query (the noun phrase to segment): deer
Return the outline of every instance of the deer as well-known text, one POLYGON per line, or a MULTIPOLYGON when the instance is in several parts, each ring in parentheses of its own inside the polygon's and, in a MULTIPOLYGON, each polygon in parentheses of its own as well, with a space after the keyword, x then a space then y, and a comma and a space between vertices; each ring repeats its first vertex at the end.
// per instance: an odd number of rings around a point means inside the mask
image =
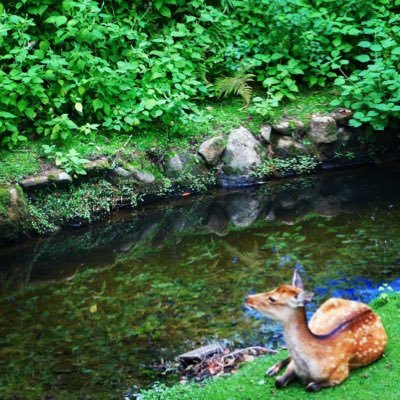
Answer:
POLYGON ((306 391, 313 392, 338 385, 347 379, 351 370, 368 365, 380 358, 384 353, 387 342, 387 335, 380 318, 370 307, 360 302, 337 298, 331 298, 324 302, 307 323, 305 305, 312 301, 313 293, 305 289, 299 271, 295 268, 291 285, 283 284, 268 292, 246 296, 245 301, 246 306, 256 310, 268 317, 279 322, 283 325, 285 342, 290 356, 274 365, 265 373, 270 376, 275 376, 287 365, 286 371, 274 381, 277 388, 283 388, 295 379, 300 379, 305 386, 306 391))

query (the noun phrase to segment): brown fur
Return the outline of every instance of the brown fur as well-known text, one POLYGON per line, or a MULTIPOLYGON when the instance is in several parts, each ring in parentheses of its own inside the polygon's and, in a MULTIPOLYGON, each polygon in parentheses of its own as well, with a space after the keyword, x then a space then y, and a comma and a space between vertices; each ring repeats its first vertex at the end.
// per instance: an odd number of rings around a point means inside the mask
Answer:
MULTIPOLYGON (((301 288, 289 285, 283 285, 269 292, 247 297, 246 304, 250 307, 258 310, 268 316, 281 322, 284 327, 286 341, 291 358, 287 371, 276 381, 277 387, 285 386, 294 378, 299 377, 307 386, 307 390, 314 391, 322 388, 339 384, 347 378, 350 370, 370 364, 381 356, 384 352, 387 340, 387 336, 380 319, 368 306, 362 303, 342 299, 332 298, 325 302, 312 317, 308 326, 306 319, 304 303, 311 298, 311 293, 303 290, 301 282, 301 288)), ((278 363, 266 373, 273 375, 282 368, 282 363, 278 363)))

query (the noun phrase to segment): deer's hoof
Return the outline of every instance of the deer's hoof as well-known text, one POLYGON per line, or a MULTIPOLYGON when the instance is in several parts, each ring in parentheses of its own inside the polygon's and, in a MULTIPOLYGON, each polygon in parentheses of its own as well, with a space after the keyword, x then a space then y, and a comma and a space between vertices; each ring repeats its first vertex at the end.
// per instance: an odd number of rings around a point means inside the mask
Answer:
POLYGON ((265 375, 267 376, 270 376, 271 377, 276 375, 279 371, 279 370, 275 365, 271 367, 266 371, 265 375))
POLYGON ((320 390, 321 388, 321 384, 316 382, 310 382, 306 387, 306 391, 311 392, 316 392, 320 390))
POLYGON ((275 380, 275 384, 276 388, 278 388, 279 389, 284 387, 285 385, 283 381, 278 378, 278 379, 275 380))

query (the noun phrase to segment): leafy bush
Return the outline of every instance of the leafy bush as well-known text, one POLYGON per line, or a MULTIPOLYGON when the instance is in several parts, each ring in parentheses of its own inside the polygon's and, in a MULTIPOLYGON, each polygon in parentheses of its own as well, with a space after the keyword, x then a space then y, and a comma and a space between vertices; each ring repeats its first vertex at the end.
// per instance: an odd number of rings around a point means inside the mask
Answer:
MULTIPOLYGON (((386 93, 393 84, 387 83, 384 88, 370 75, 384 69, 387 75, 384 81, 396 80, 398 31, 397 0, 385 0, 361 2, 357 0, 177 0, 133 1, 63 0, 12 0, 0 5, 0 143, 11 148, 21 142, 44 136, 61 144, 74 136, 95 135, 97 131, 116 133, 158 127, 160 132, 174 130, 177 123, 196 119, 196 102, 216 94, 215 87, 209 83, 234 76, 250 66, 255 80, 265 91, 264 102, 255 110, 265 114, 265 109, 277 107, 282 99, 294 99, 301 84, 323 86, 339 76, 347 77, 337 83, 351 86, 360 81, 363 93, 346 87, 345 98, 350 103, 365 95, 366 89, 374 93, 384 90, 380 100, 383 105, 393 103, 388 110, 376 109, 382 121, 374 121, 375 115, 367 115, 371 107, 368 100, 363 102, 354 121, 373 122, 378 129, 392 116, 397 116, 396 98, 386 93)), ((249 100, 249 90, 246 86, 245 99, 249 100)))

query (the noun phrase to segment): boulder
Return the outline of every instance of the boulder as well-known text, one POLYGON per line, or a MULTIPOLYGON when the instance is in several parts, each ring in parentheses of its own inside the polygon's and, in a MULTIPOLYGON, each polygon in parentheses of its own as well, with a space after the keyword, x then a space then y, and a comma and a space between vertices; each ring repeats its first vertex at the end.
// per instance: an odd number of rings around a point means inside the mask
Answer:
POLYGON ((126 168, 118 167, 117 167, 112 170, 113 175, 123 178, 127 178, 131 176, 131 172, 125 169, 126 168))
POLYGON ((0 241, 6 241, 14 239, 23 232, 26 223, 28 219, 28 215, 26 202, 23 191, 20 186, 5 186, 0 188, 0 241))
POLYGON ((165 169, 167 176, 175 178, 175 177, 179 177, 182 173, 188 173, 194 175, 200 175, 208 172, 202 160, 199 156, 186 152, 175 152, 170 155, 166 162, 165 169))
POLYGON ((282 135, 292 136, 295 135, 299 136, 303 134, 305 130, 305 126, 304 123, 297 119, 293 118, 284 118, 278 124, 274 125, 273 125, 272 129, 276 132, 282 135))
POLYGON ((70 183, 72 182, 72 178, 70 175, 63 171, 58 169, 52 169, 48 171, 46 171, 45 176, 47 176, 48 180, 49 183, 53 183, 62 184, 70 183))
POLYGON ((128 166, 127 168, 130 172, 132 177, 139 182, 146 184, 150 184, 154 182, 156 180, 155 179, 154 175, 146 171, 141 171, 135 167, 133 166, 128 166))
POLYGON ((200 156, 204 159, 207 164, 211 166, 215 166, 218 162, 221 156, 225 149, 224 137, 220 136, 216 136, 205 141, 200 145, 198 152, 200 156))
POLYGON ((232 130, 229 135, 226 150, 222 159, 223 161, 223 170, 225 174, 238 177, 238 176, 247 177, 252 176, 257 167, 261 164, 261 158, 260 156, 262 149, 260 142, 256 140, 254 136, 244 127, 240 127, 240 128, 232 130))
POLYGON ((72 177, 64 171, 59 169, 53 169, 46 171, 37 176, 28 177, 19 182, 20 186, 21 186, 25 189, 35 189, 39 187, 44 186, 50 183, 60 184, 60 185, 64 184, 68 184, 73 181, 72 177))
POLYGON ((305 155, 310 153, 309 148, 290 137, 278 137, 274 144, 273 150, 276 155, 283 158, 296 155, 305 155))
POLYGON ((271 126, 261 126, 260 131, 260 136, 262 141, 266 143, 270 143, 271 142, 271 138, 272 128, 271 126))
POLYGON ((47 176, 33 176, 35 177, 30 177, 26 178, 19 182, 20 185, 25 189, 27 189, 39 187, 48 184, 48 180, 47 176))
POLYGON ((97 159, 90 161, 83 166, 86 171, 88 174, 93 173, 97 173, 105 171, 107 171, 112 168, 111 167, 110 165, 107 157, 101 157, 97 159))
POLYGON ((329 116, 333 118, 338 125, 347 125, 348 121, 352 118, 353 113, 351 110, 343 108, 339 108, 329 113, 329 116))
POLYGON ((336 142, 338 138, 338 135, 336 121, 330 116, 324 116, 314 115, 311 121, 311 125, 309 135, 310 138, 315 145, 326 144, 330 144, 336 142))

